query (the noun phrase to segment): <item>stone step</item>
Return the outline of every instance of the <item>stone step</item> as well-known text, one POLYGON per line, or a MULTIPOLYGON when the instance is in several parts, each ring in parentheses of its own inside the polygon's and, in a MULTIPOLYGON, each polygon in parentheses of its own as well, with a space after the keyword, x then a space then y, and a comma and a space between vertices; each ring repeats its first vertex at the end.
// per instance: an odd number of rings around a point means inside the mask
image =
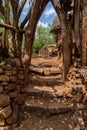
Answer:
POLYGON ((34 76, 31 76, 29 80, 29 82, 33 83, 31 84, 40 85, 46 85, 50 86, 59 85, 59 86, 64 84, 62 83, 64 83, 62 78, 60 76, 50 77, 51 76, 47 77, 43 78, 45 77, 34 76))
POLYGON ((51 62, 45 61, 46 62, 42 62, 43 59, 41 59, 41 62, 37 63, 35 63, 35 60, 32 64, 31 62, 31 66, 40 68, 44 68, 47 67, 45 68, 54 67, 59 68, 60 64, 59 66, 59 63, 56 63, 55 65, 54 61, 53 63, 51 58, 51 62))
POLYGON ((61 80, 54 80, 56 79, 50 80, 45 80, 45 81, 42 79, 37 79, 39 80, 35 79, 30 79, 30 81, 29 79, 30 83, 37 85, 43 85, 50 86, 59 85, 60 86, 64 84, 65 83, 61 80))
POLYGON ((40 68, 32 66, 30 66, 30 72, 35 74, 47 76, 48 75, 52 76, 53 75, 57 75, 62 74, 62 71, 60 69, 52 67, 50 68, 40 68))
POLYGON ((57 80, 55 79, 59 80, 63 79, 62 75, 60 74, 52 76, 47 75, 47 76, 40 75, 34 74, 30 74, 30 79, 35 79, 40 80, 40 79, 45 80, 49 80, 49 81, 54 79, 57 80))
POLYGON ((45 99, 52 98, 60 98, 61 97, 62 99, 63 96, 68 94, 70 90, 68 89, 65 90, 65 87, 61 86, 55 86, 51 87, 47 86, 33 86, 33 84, 31 84, 27 85, 25 88, 21 89, 21 92, 26 94, 25 95, 29 96, 40 97, 47 98, 45 99))
POLYGON ((46 107, 47 103, 43 100, 37 99, 32 99, 34 98, 30 99, 30 98, 31 97, 25 99, 25 108, 26 110, 31 112, 31 111, 35 112, 33 111, 42 112, 46 112, 47 110, 47 105, 46 107))
POLYGON ((25 101, 25 107, 26 111, 32 112, 36 112, 36 111, 40 113, 45 113, 49 116, 55 114, 66 113, 72 111, 72 110, 69 105, 58 102, 55 102, 51 100, 47 100, 35 99, 26 98, 25 101))

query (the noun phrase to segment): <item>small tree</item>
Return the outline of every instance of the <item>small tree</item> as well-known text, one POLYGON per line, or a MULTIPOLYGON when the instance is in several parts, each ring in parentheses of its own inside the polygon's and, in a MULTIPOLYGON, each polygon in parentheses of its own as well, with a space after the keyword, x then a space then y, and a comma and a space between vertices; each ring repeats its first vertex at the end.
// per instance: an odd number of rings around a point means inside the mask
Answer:
POLYGON ((41 48, 45 45, 54 44, 55 43, 53 35, 50 33, 50 26, 49 25, 46 27, 44 27, 40 25, 41 26, 37 26, 35 38, 34 42, 34 46, 33 49, 34 53, 38 53, 41 48))

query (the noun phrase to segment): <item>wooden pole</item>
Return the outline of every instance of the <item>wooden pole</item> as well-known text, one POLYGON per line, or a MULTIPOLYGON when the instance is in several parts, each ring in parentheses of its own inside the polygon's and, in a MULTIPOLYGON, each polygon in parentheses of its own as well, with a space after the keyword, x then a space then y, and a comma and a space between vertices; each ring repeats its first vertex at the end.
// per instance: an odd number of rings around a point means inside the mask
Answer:
MULTIPOLYGON (((9 0, 6 0, 5 3, 5 23, 9 24, 9 0)), ((8 51, 8 40, 9 30, 7 29, 5 29, 5 33, 4 38, 5 36, 4 41, 4 46, 8 51)))

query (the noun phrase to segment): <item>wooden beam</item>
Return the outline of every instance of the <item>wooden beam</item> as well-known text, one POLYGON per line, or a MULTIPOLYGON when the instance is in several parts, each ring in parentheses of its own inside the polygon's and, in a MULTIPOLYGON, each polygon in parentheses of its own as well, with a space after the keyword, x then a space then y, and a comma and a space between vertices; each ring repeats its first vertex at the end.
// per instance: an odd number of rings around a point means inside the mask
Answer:
POLYGON ((0 27, 3 28, 10 29, 16 32, 21 31, 19 32, 25 33, 25 30, 21 29, 18 29, 15 27, 14 26, 3 23, 0 23, 0 27))
POLYGON ((3 23, 0 23, 0 27, 8 29, 10 29, 17 32, 17 30, 14 26, 3 23))

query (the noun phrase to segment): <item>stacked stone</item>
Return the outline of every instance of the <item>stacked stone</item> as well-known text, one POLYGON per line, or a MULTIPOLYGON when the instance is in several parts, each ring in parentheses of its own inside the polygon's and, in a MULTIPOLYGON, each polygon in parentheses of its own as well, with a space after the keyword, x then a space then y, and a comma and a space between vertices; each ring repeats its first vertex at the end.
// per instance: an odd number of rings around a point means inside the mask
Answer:
POLYGON ((22 97, 23 97, 20 90, 21 90, 21 86, 22 88, 24 84, 24 74, 23 67, 19 59, 17 58, 13 59, 8 59, 0 62, 0 130, 11 130, 13 125, 17 123, 19 115, 19 107, 22 103, 23 102, 22 97))
POLYGON ((72 83, 73 84, 82 84, 82 78, 79 72, 79 69, 74 67, 71 67, 67 76, 67 81, 72 83), (74 82, 73 83, 73 81, 74 81, 74 82))
POLYGON ((73 119, 74 117, 74 122, 77 127, 78 130, 83 130, 87 129, 87 93, 86 84, 84 84, 84 80, 83 77, 80 72, 81 68, 77 68, 73 67, 72 68, 71 67, 67 76, 67 81, 65 85, 68 89, 69 87, 69 93, 71 96, 71 100, 69 101, 73 104, 73 108, 72 106, 74 112, 73 119))
POLYGON ((76 90, 78 91, 79 89, 83 89, 83 91, 85 91, 85 87, 86 87, 84 83, 83 82, 83 78, 79 71, 79 68, 71 67, 67 76, 67 80, 65 84, 65 86, 71 89, 71 91, 75 91, 73 90, 77 91, 76 90))

